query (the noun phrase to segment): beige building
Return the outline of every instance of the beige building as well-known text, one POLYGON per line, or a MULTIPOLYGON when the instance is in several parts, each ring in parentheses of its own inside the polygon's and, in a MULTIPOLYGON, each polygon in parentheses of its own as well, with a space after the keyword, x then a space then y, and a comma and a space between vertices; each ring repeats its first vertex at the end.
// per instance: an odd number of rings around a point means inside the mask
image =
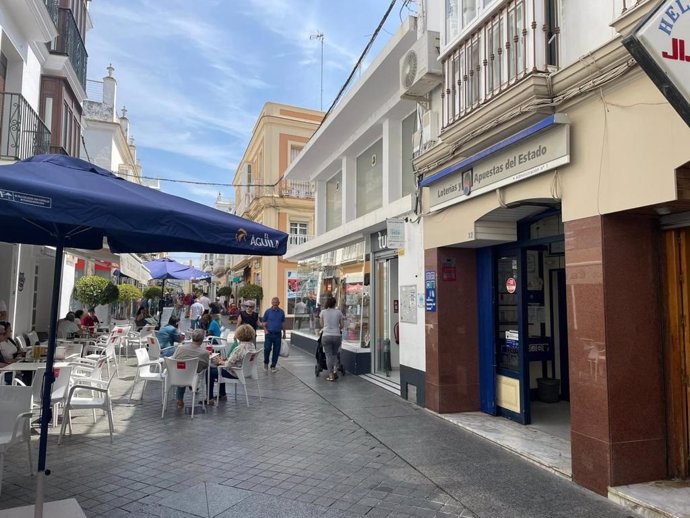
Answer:
MULTIPOLYGON (((289 234, 288 248, 307 242, 314 233, 314 196, 313 187, 309 181, 291 181, 283 178, 284 172, 299 153, 320 124, 323 114, 317 111, 269 102, 265 104, 257 120, 249 143, 233 180, 235 188, 235 214, 283 231, 289 234)), ((260 304, 262 308, 268 307, 268 301, 276 295, 281 299, 281 305, 292 323, 297 292, 289 290, 289 279, 296 278, 297 263, 286 261, 281 257, 246 256, 233 256, 231 268, 237 286, 252 283, 262 286, 265 298, 260 304)))

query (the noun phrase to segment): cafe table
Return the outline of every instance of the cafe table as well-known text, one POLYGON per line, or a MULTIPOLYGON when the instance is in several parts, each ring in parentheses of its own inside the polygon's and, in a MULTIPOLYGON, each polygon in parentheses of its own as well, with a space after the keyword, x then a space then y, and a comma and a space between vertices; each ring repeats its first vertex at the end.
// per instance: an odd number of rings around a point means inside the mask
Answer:
MULTIPOLYGON (((0 368, 0 374, 8 373, 12 373, 12 378, 13 380, 17 372, 29 371, 33 373, 40 368, 45 367, 46 363, 45 361, 18 361, 8 364, 7 366, 0 368)), ((57 369, 68 366, 69 362, 54 362, 54 368, 57 369)))

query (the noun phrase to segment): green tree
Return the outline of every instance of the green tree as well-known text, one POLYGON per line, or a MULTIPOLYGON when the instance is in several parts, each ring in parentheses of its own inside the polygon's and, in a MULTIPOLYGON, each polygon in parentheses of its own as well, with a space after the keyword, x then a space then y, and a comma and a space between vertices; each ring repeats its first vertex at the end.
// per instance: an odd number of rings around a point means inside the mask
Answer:
POLYGON ((142 291, 135 286, 130 284, 122 284, 118 286, 119 290, 119 302, 130 302, 142 298, 142 291))
POLYGON ((148 299, 158 299, 162 296, 162 291, 160 287, 158 286, 150 286, 146 288, 145 288, 143 292, 143 298, 148 299))
POLYGON ((261 301, 263 297, 263 291, 262 287, 255 284, 246 284, 240 288, 238 294, 240 298, 247 299, 253 299, 257 301, 257 303, 261 301))
POLYGON ((223 296, 227 297, 233 294, 233 288, 230 286, 224 286, 217 289, 216 294, 219 296, 223 296))
POLYGON ((75 284, 74 293, 74 297, 83 304, 88 307, 94 307, 100 304, 104 304, 106 299, 106 290, 111 283, 105 278, 99 276, 92 275, 81 277, 75 284))
POLYGON ((116 285, 111 282, 108 282, 103 291, 103 297, 100 304, 109 304, 118 301, 119 297, 119 289, 116 285))

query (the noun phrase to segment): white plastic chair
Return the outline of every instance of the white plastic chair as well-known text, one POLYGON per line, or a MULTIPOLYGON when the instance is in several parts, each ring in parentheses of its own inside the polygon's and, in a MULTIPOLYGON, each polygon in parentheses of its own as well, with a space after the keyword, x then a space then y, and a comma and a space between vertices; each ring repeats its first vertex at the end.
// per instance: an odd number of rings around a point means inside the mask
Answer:
POLYGON ((166 351, 172 347, 168 347, 161 349, 159 341, 157 337, 153 334, 146 337, 148 348, 149 357, 151 361, 157 361, 163 364, 163 359, 162 352, 166 351))
POLYGON ((20 350, 20 352, 26 352, 30 344, 28 343, 26 338, 22 335, 19 335, 14 338, 15 343, 16 343, 20 350))
POLYGON ((31 331, 26 335, 27 337, 28 345, 31 346, 38 345, 40 344, 40 340, 36 331, 31 331))
POLYGON ((113 435, 114 429, 113 422, 112 405, 109 391, 110 385, 116 373, 113 373, 108 380, 83 379, 71 386, 64 404, 63 420, 59 437, 58 438, 58 445, 60 445, 66 428, 69 424, 69 431, 72 435, 71 416, 71 410, 93 410, 93 415, 94 423, 96 423, 95 409, 102 409, 107 415, 109 424, 110 442, 113 443, 113 435))
POLYGON ((161 401, 163 400, 164 380, 162 369, 162 363, 158 361, 151 361, 148 352, 144 347, 134 350, 137 358, 137 368, 135 376, 129 396, 128 401, 131 401, 136 384, 140 381, 144 381, 141 398, 143 400, 146 385, 148 381, 159 382, 161 383, 161 401))
POLYGON ((172 387, 186 387, 191 388, 192 394, 192 404, 191 417, 193 420, 196 397, 202 378, 197 371, 199 359, 182 360, 166 357, 164 360, 166 369, 164 374, 165 380, 165 384, 162 407, 162 417, 164 419, 167 402, 169 392, 172 387))
POLYGON ((33 475, 33 468, 31 456, 30 432, 31 406, 32 389, 28 387, 16 386, 0 386, 0 422, 0 495, 2 488, 2 478, 4 470, 4 455, 12 446, 21 442, 26 442, 28 450, 30 474, 33 475))
POLYGON ((101 345, 102 342, 97 342, 88 346, 86 351, 87 353, 85 357, 91 359, 98 359, 101 355, 105 355, 107 360, 106 365, 109 377, 110 375, 110 363, 112 359, 119 379, 119 374, 118 359, 116 351, 124 340, 128 332, 127 327, 117 326, 113 330, 108 336, 105 342, 105 345, 101 345))
MULTIPOLYGON (((257 383, 257 387, 260 401, 262 400, 259 381, 258 358, 259 352, 253 352, 245 355, 242 362, 242 366, 238 368, 234 368, 224 369, 226 368, 218 365, 218 382, 220 388, 220 383, 226 384, 235 385, 235 400, 237 400, 237 385, 242 385, 244 391, 247 407, 249 403, 246 384, 246 379, 255 379, 257 383), (222 369, 229 371, 238 378, 227 378, 222 376, 222 369)), ((219 389, 216 396, 218 402, 220 391, 219 389)))
POLYGON ((53 426, 57 426, 58 422, 59 408, 64 402, 71 385, 71 376, 72 366, 65 366, 67 367, 55 368, 53 370, 55 379, 51 388, 51 405, 53 409, 53 426))

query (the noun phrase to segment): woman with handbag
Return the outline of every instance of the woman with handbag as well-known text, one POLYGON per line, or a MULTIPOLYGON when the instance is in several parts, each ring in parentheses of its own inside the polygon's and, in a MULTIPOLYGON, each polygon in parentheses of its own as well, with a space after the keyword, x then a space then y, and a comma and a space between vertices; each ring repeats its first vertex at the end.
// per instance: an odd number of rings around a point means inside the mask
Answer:
POLYGON ((320 322, 322 330, 322 343, 326 359, 327 367, 329 374, 326 378, 327 381, 334 381, 338 378, 337 371, 339 367, 338 353, 342 342, 342 333, 344 317, 341 311, 335 308, 335 298, 330 297, 326 300, 325 307, 320 313, 320 322))

